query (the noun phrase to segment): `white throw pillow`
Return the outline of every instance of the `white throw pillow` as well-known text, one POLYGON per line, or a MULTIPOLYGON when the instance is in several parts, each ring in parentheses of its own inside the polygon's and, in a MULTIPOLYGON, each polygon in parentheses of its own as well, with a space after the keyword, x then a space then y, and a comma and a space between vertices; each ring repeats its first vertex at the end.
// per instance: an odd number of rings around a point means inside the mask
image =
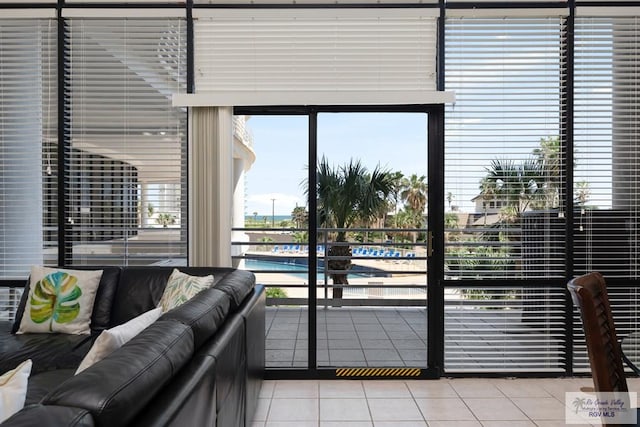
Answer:
POLYGON ((20 364, 16 368, 5 373, 0 378, 0 422, 4 421, 12 415, 22 409, 25 402, 29 377, 31 372, 32 365, 32 361, 29 359, 20 364))
POLYGON ((190 299, 202 290, 210 288, 214 281, 213 275, 203 276, 192 276, 181 272, 177 269, 174 269, 169 279, 159 304, 165 313, 166 312, 182 304, 190 299))
POLYGON ((99 335, 89 351, 80 364, 75 373, 77 374, 106 357, 138 334, 147 327, 156 321, 162 314, 162 309, 159 307, 148 311, 123 324, 117 326, 113 328, 105 330, 99 335))
POLYGON ((94 270, 96 271, 60 269, 34 266, 31 270, 29 293, 23 316, 17 333, 50 333, 89 334, 91 317, 97 291, 102 274, 102 270, 94 270))

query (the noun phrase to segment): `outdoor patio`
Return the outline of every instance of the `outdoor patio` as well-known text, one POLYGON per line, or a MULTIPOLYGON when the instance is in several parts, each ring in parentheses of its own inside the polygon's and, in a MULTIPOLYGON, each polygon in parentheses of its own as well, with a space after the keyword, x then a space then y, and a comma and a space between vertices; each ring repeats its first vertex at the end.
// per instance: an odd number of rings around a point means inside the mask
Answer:
MULTIPOLYGON (((319 367, 426 367, 427 353, 427 309, 417 307, 328 307, 317 309, 317 358, 319 367)), ((562 371, 561 336, 555 336, 551 325, 522 321, 522 313, 515 310, 474 310, 449 307, 445 312, 445 366, 452 371, 513 370, 518 369, 549 372, 562 371)), ((308 312, 306 307, 279 307, 269 306, 266 315, 266 364, 268 368, 306 368, 308 357, 308 312)))

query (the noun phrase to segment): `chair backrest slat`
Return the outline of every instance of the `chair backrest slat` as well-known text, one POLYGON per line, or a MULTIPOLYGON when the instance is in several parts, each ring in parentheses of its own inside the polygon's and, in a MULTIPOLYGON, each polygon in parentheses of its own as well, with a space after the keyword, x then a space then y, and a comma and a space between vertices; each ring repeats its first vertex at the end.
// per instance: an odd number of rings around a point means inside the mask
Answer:
POLYGON ((594 272, 572 279, 567 285, 574 303, 579 309, 581 315, 590 364, 594 385, 596 392, 627 392, 628 388, 623 365, 621 352, 616 332, 604 277, 600 273, 594 272))

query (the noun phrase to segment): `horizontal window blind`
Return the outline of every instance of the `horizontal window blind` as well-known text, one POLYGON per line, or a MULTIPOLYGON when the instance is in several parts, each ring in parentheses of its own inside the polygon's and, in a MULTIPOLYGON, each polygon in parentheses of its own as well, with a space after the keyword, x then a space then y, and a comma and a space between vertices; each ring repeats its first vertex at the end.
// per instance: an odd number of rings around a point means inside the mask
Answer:
POLYGON ((54 228, 57 216, 56 209, 47 202, 56 194, 57 158, 55 154, 57 149, 56 132, 57 127, 56 42, 57 27, 54 19, 0 19, 0 45, 2 49, 0 56, 0 280, 26 279, 32 264, 55 264, 57 260, 57 234, 54 228))
POLYGON ((69 204, 66 216, 68 238, 72 247, 72 263, 94 265, 170 264, 186 262, 186 111, 171 106, 170 95, 185 91, 185 25, 182 19, 74 19, 69 19, 70 68, 67 77, 71 90, 71 146, 69 152, 69 169, 65 177, 69 204))
POLYGON ((535 285, 531 287, 498 287, 450 288, 446 290, 445 309, 445 373, 473 372, 564 372, 564 289, 535 285))
POLYGON ((624 17, 576 17, 575 104, 575 155, 576 161, 574 195, 577 206, 574 224, 576 274, 582 274, 596 269, 608 277, 639 278, 640 269, 640 243, 640 145, 640 66, 637 61, 640 50, 640 18, 624 17))
POLYGON ((445 274, 451 279, 495 279, 564 277, 564 216, 562 206, 565 170, 560 101, 563 82, 561 67, 563 60, 562 30, 564 21, 559 18, 522 18, 488 19, 457 18, 445 20, 445 67, 446 89, 456 91, 456 103, 446 109, 445 156, 445 193, 450 201, 445 216, 446 237, 445 274))
POLYGON ((445 89, 456 91, 456 104, 446 107, 445 127, 445 195, 450 202, 445 207, 445 369, 450 372, 561 372, 564 368, 564 288, 550 288, 535 282, 536 278, 564 278, 565 237, 562 205, 565 172, 560 100, 562 92, 563 19, 556 18, 447 18, 445 25, 445 89), (460 280, 478 281, 478 286, 464 286, 455 283, 460 280), (521 279, 530 279, 524 288, 521 279), (514 286, 503 284, 513 280, 514 286))
MULTIPOLYGON (((280 99, 286 100, 287 94, 300 92, 337 94, 332 102, 341 103, 340 92, 356 91, 386 93, 397 91, 435 91, 436 55, 436 9, 362 9, 278 10, 250 9, 199 11, 195 29, 196 93, 253 94, 259 100, 261 95, 279 94, 280 99)), ((350 99, 351 103, 358 104, 359 99, 350 99)))

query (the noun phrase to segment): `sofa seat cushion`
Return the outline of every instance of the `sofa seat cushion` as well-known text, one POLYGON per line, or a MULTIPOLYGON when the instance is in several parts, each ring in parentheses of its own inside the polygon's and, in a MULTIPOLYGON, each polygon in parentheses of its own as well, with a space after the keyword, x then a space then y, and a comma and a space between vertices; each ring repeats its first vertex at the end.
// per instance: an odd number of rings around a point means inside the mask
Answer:
POLYGON ((194 334, 195 348, 197 349, 217 331, 224 322, 230 310, 231 299, 226 293, 216 289, 207 289, 200 292, 188 301, 163 315, 159 320, 168 320, 177 321, 187 325, 191 328, 194 334))
POLYGON ((55 370, 42 372, 30 376, 28 384, 25 405, 35 404, 40 402, 42 398, 61 384, 66 380, 70 378, 74 375, 75 371, 74 369, 59 369, 55 370))
POLYGON ((10 325, 3 322, 0 326, 0 372, 5 372, 15 367, 27 359, 31 359, 33 363, 32 370, 32 375, 40 372, 57 369, 75 369, 82 360, 91 347, 90 335, 48 334, 50 333, 16 335, 9 333, 10 325))
POLYGON ((224 271, 224 274, 214 274, 215 280, 213 287, 220 290, 231 296, 231 311, 234 312, 239 308, 248 294, 252 291, 255 286, 255 275, 249 271, 241 270, 229 269, 224 271))
POLYGON ((109 356, 69 379, 43 398, 42 404, 85 408, 91 413, 97 426, 105 426, 114 427, 128 425, 140 410, 151 401, 154 397, 192 357, 194 350, 193 333, 189 327, 179 322, 158 320, 109 356))

